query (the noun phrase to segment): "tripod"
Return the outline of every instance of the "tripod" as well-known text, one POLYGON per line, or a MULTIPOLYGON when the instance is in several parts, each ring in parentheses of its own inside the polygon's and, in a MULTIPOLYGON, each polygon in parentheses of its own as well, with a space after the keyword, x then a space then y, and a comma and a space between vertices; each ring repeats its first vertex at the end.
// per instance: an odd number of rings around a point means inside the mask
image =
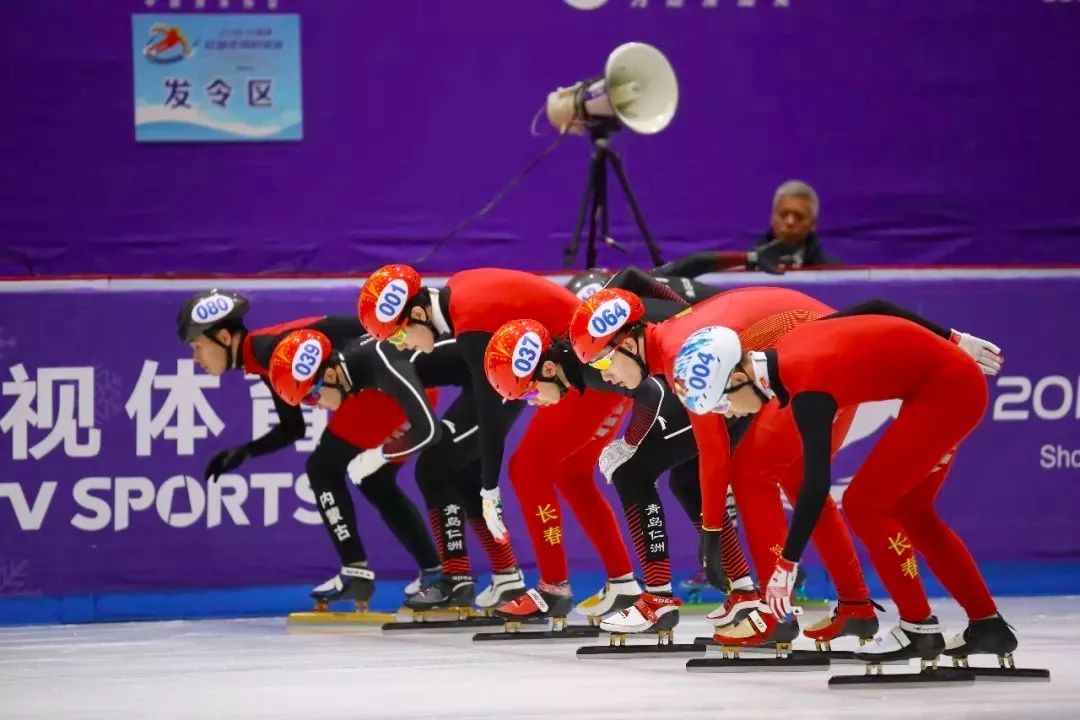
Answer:
POLYGON ((588 179, 571 244, 564 249, 564 267, 572 267, 577 252, 586 218, 588 215, 589 227, 586 254, 586 270, 596 266, 598 235, 606 243, 625 253, 625 248, 610 237, 609 228, 607 166, 609 162, 614 170, 641 234, 649 250, 653 266, 658 266, 664 263, 659 248, 654 242, 631 190, 620 157, 610 147, 610 132, 618 128, 617 124, 602 121, 590 126, 589 133, 593 146, 588 179))

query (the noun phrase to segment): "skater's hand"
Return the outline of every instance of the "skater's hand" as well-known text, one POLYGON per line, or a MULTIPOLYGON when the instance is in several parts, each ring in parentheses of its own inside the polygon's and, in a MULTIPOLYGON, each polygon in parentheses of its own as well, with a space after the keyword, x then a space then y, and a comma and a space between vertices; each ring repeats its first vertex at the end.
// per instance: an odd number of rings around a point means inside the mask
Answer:
POLYGON ((612 484, 614 472, 626 462, 632 458, 637 451, 639 447, 629 444, 625 439, 620 437, 606 446, 601 453, 598 464, 609 485, 612 484))
POLYGON ((508 530, 504 524, 500 491, 497 487, 490 490, 481 489, 482 505, 483 516, 487 526, 496 541, 502 543, 508 542, 509 538, 508 530))
POLYGON ((781 623, 793 612, 791 601, 791 596, 794 590, 797 573, 798 563, 788 561, 782 557, 778 559, 776 567, 766 589, 765 600, 773 614, 781 623))
POLYGON ((224 450, 213 456, 206 467, 204 473, 205 480, 208 484, 216 481, 218 477, 239 467, 249 456, 249 450, 246 444, 235 448, 224 450))
POLYGON ((953 339, 960 348, 974 359, 986 375, 997 375, 1003 364, 1003 358, 1000 348, 991 342, 964 332, 953 331, 953 339))
POLYGON ((362 451, 347 466, 348 475, 352 483, 358 487, 360 486, 363 479, 371 475, 381 468, 387 461, 380 448, 375 448, 362 451))

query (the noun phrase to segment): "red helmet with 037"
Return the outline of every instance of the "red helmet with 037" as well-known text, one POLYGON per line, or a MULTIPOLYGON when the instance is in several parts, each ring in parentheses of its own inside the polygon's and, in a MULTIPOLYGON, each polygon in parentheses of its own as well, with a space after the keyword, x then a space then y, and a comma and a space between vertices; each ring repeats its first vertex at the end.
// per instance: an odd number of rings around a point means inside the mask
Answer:
POLYGON ((421 290, 421 279, 419 273, 410 266, 402 264, 393 264, 381 267, 369 276, 361 289, 358 300, 358 317, 364 327, 372 336, 381 341, 389 338, 406 325, 408 318, 403 315, 409 302, 421 290))
POLYGON ((486 348, 484 356, 484 372, 491 386, 503 397, 509 400, 516 400, 521 398, 535 386, 534 376, 544 355, 551 345, 551 335, 544 325, 532 319, 519 319, 504 324, 494 333, 486 348))
POLYGON ((329 338, 319 331, 307 329, 290 332, 276 346, 269 361, 268 374, 271 385, 276 394, 291 405, 306 404, 315 404, 316 399, 311 397, 311 392, 322 379, 322 373, 330 359, 332 348, 329 338))
POLYGON ((596 292, 577 307, 571 319, 569 329, 570 340, 576 355, 584 363, 591 363, 624 338, 629 329, 644 318, 645 310, 642 301, 636 294, 620 288, 606 288, 596 292))

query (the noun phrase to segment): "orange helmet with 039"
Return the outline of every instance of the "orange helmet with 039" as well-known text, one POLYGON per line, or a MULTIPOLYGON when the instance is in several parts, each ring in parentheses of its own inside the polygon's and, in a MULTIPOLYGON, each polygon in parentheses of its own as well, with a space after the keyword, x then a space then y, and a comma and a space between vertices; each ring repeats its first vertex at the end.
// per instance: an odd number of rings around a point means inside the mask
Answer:
POLYGON ((332 347, 329 338, 318 330, 302 329, 291 332, 280 341, 272 352, 268 368, 268 374, 271 385, 275 393, 290 405, 313 404, 318 400, 311 395, 323 385, 322 375, 331 358, 332 347))

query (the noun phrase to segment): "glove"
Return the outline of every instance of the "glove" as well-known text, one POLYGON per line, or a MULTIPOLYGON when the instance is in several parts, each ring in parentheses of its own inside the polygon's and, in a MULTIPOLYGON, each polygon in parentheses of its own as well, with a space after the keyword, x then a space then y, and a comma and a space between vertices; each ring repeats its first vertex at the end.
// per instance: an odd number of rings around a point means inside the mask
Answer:
POLYGON ((786 273, 786 265, 790 264, 791 257, 786 256, 775 259, 766 254, 753 251, 748 251, 747 256, 746 268, 752 270, 759 270, 768 274, 779 275, 786 273))
POLYGON ((791 600, 791 596, 794 590, 797 573, 798 563, 792 562, 781 557, 777 562, 775 569, 766 589, 764 600, 777 620, 783 622, 793 611, 791 600))
POLYGON ((952 339, 961 349, 973 358, 985 374, 992 376, 997 375, 1003 364, 1003 357, 998 346, 984 339, 965 333, 952 330, 952 339))
POLYGON ((373 474, 388 462, 380 448, 375 448, 362 451, 348 464, 347 468, 349 479, 355 486, 359 487, 363 479, 373 474))
POLYGON ((250 450, 247 444, 222 451, 212 457, 205 469, 204 474, 205 480, 208 484, 216 481, 219 476, 235 469, 250 457, 250 450))
POLYGON ((503 520, 500 490, 496 487, 492 489, 481 489, 480 493, 482 498, 482 511, 486 525, 496 541, 502 543, 508 542, 509 538, 508 531, 503 520))
POLYGON ((598 462, 600 470, 607 480, 607 484, 612 484, 614 472, 626 462, 632 458, 639 448, 628 443, 624 438, 620 437, 609 444, 603 449, 598 462))
POLYGON ((711 586, 719 590, 726 592, 728 588, 728 579, 723 567, 722 556, 722 545, 721 532, 717 530, 703 530, 701 538, 701 559, 702 567, 711 586))

